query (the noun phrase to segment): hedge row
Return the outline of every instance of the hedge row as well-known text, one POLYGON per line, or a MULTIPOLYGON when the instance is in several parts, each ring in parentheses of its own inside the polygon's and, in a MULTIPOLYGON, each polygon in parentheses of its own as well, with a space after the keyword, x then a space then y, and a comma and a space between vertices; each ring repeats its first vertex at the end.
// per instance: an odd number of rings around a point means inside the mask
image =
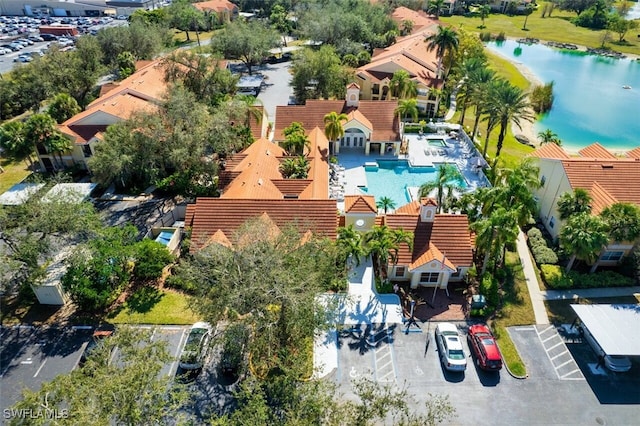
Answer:
POLYGON ((634 285, 634 280, 612 271, 604 271, 591 274, 583 274, 573 271, 566 273, 564 269, 557 265, 542 264, 540 268, 542 277, 548 287, 552 289, 570 289, 591 288, 614 287, 622 287, 634 285))
POLYGON ((548 247, 547 243, 543 236, 541 231, 537 228, 531 228, 527 233, 528 238, 527 241, 536 263, 539 265, 548 264, 554 265, 558 263, 558 256, 552 249, 548 247))

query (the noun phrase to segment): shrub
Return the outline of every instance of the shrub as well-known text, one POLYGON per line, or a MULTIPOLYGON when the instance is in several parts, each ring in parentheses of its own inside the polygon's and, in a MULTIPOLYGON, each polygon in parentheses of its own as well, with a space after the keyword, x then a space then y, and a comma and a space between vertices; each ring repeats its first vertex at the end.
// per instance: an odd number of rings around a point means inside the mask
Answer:
POLYGON ((388 294, 393 293, 393 284, 387 280, 383 281, 376 279, 376 289, 377 293, 382 294, 388 294))
POLYGON ((491 33, 489 32, 481 32, 479 35, 480 40, 484 42, 488 42, 491 41, 491 33))
POLYGON ((538 239, 543 239, 543 236, 541 230, 535 227, 533 227, 527 231, 527 236, 529 241, 530 241, 534 239, 540 240, 538 239))
POLYGON ((549 288, 556 289, 581 288, 592 288, 613 287, 630 286, 634 284, 634 280, 613 271, 604 271, 591 274, 584 274, 574 271, 567 273, 559 266, 555 265, 541 265, 541 275, 546 284, 549 288))
POLYGON ((149 239, 144 239, 134 245, 134 250, 136 261, 133 273, 136 278, 143 279, 156 279, 160 277, 165 266, 173 262, 174 258, 164 245, 149 239))
POLYGON ((531 248, 535 260, 538 265, 549 264, 556 265, 558 262, 558 257, 556 253, 545 245, 537 245, 531 248))
POLYGON ((573 284, 570 278, 564 274, 564 270, 560 266, 556 265, 551 265, 543 264, 540 268, 541 272, 541 276, 544 281, 549 288, 556 289, 565 289, 573 287, 573 284))
POLYGON ((480 293, 484 295, 487 303, 487 307, 485 308, 484 313, 492 311, 498 307, 500 302, 499 294, 498 289, 498 280, 488 273, 483 276, 480 286, 480 293))
POLYGON ((165 282, 165 286, 168 287, 184 291, 184 292, 193 294, 196 290, 196 286, 193 282, 182 277, 178 275, 171 275, 166 278, 165 282))
POLYGON ((496 37, 495 41, 496 40, 498 42, 505 41, 506 39, 506 37, 505 32, 500 32, 496 37))

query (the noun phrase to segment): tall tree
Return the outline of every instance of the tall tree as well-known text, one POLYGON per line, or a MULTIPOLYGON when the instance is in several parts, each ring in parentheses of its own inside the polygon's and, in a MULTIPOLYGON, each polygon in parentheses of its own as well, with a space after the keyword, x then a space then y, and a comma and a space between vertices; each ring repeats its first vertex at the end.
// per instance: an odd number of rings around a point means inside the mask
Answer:
POLYGON ((505 80, 499 80, 498 84, 492 85, 489 102, 490 103, 489 110, 490 116, 496 117, 500 127, 497 144, 496 157, 499 157, 501 151, 508 127, 512 122, 521 129, 521 120, 532 121, 533 117, 530 112, 529 103, 527 99, 527 95, 519 88, 511 84, 505 80))
POLYGON ((432 14, 437 19, 439 19, 439 17, 445 5, 445 1, 443 0, 429 0, 428 3, 427 8, 426 8, 428 13, 432 14))
POLYGON ((34 150, 34 145, 25 135, 24 123, 21 121, 15 120, 13 121, 8 121, 0 126, 0 147, 4 150, 3 154, 16 161, 21 161, 26 159, 31 167, 33 163, 31 156, 34 150))
POLYGON ((480 83, 477 76, 481 69, 486 68, 486 60, 482 57, 472 57, 470 58, 466 58, 459 67, 459 71, 463 79, 463 84, 458 90, 457 99, 460 106, 461 116, 459 124, 463 126, 467 108, 472 98, 474 90, 476 90, 477 85, 480 83))
POLYGON ((483 30, 485 27, 485 19, 490 16, 491 9, 489 5, 482 5, 478 8, 478 12, 482 22, 481 27, 483 30))
POLYGON ((66 93, 60 93, 54 97, 49 106, 47 112, 51 117, 55 119, 57 123, 62 123, 80 112, 81 109, 75 99, 66 93))
POLYGON ((383 210, 385 215, 386 215, 388 210, 392 210, 396 208, 396 204, 395 203, 391 198, 387 197, 382 197, 376 202, 376 207, 383 210))
MULTIPOLYGON (((60 374, 50 382, 45 382, 39 391, 24 390, 22 399, 11 408, 41 414, 45 408, 53 413, 66 413, 65 423, 74 424, 93 425, 104 424, 149 424, 172 423, 180 420, 179 410, 187 401, 188 395, 183 387, 175 383, 170 383, 170 378, 160 373, 165 364, 172 360, 164 341, 154 338, 151 330, 134 329, 123 325, 112 336, 96 347, 84 365, 66 374, 60 374), (117 362, 109 362, 115 348, 117 348, 117 362)), ((48 416, 29 419, 28 424, 35 425, 52 424, 48 416)))
POLYGON ((324 45, 317 50, 305 48, 294 55, 291 70, 293 76, 291 84, 297 101, 302 104, 308 99, 324 99, 337 98, 344 99, 346 92, 346 86, 351 76, 350 72, 342 65, 340 57, 332 46, 324 45))
POLYGON ((401 229, 393 230, 385 225, 380 226, 375 226, 364 235, 364 240, 366 253, 371 256, 376 277, 380 279, 386 278, 386 270, 390 259, 394 265, 397 261, 398 250, 401 244, 407 244, 410 248, 413 247, 413 233, 401 229))
POLYGON ((444 56, 449 52, 457 50, 459 42, 458 35, 452 28, 439 26, 437 32, 427 37, 425 40, 428 50, 435 50, 438 58, 437 70, 436 74, 437 78, 442 78, 442 68, 444 56))
POLYGON ((557 204, 559 214, 562 221, 568 219, 572 216, 584 213, 590 213, 592 208, 592 199, 587 190, 581 188, 577 188, 572 192, 567 192, 562 194, 558 199, 557 204))
POLYGON ((365 255, 365 251, 363 243, 363 234, 355 230, 351 224, 347 227, 342 227, 338 228, 337 233, 336 245, 338 249, 341 262, 343 262, 346 268, 348 259, 354 259, 356 266, 360 266, 360 259, 365 255))
POLYGON ((508 210, 500 206, 491 211, 487 217, 479 220, 471 225, 471 229, 476 233, 476 247, 479 253, 484 254, 483 264, 481 274, 484 274, 489 264, 493 263, 495 269, 503 258, 505 249, 507 244, 515 242, 518 234, 517 216, 515 211, 508 210))
POLYGON ((252 74, 253 67, 260 63, 263 59, 269 56, 269 50, 279 46, 279 36, 278 32, 256 20, 245 22, 241 20, 236 20, 226 24, 223 30, 218 33, 212 40, 211 46, 214 52, 221 54, 226 58, 233 59, 237 59, 244 63, 250 75, 252 74))
MULTIPOLYGON (((576 259, 582 260, 591 263, 596 261, 600 252, 608 242, 608 228, 605 222, 599 217, 586 212, 583 212, 570 216, 560 232, 560 245, 566 252, 572 254, 566 267, 567 272, 571 270, 576 259)), ((593 263, 592 272, 597 268, 597 263, 593 263)))
POLYGON ((437 212, 440 213, 442 209, 444 198, 447 188, 454 187, 458 187, 458 181, 463 178, 459 171, 455 165, 445 163, 438 166, 436 177, 433 181, 427 182, 421 185, 419 189, 419 198, 428 197, 431 192, 436 189, 437 212))
POLYGON ((203 12, 197 9, 187 0, 177 0, 172 2, 168 9, 168 13, 170 25, 185 33, 187 42, 191 41, 189 31, 194 31, 198 34, 199 29, 204 26, 205 18, 203 12))
POLYGON ((288 15, 288 11, 280 4, 276 4, 272 7, 269 21, 270 19, 270 25, 282 35, 282 41, 285 47, 287 45, 287 35, 291 32, 292 28, 292 23, 289 19, 288 15))
POLYGON ((526 16, 524 22, 523 27, 522 29, 526 31, 527 30, 526 26, 527 26, 528 17, 535 11, 535 7, 533 3, 530 3, 526 4, 525 8, 522 13, 526 16))
POLYGON ((559 147, 562 143, 560 139, 559 139, 557 134, 555 133, 550 129, 545 129, 545 130, 538 133, 538 139, 540 139, 540 144, 543 145, 547 143, 553 143, 558 145, 559 147))
POLYGON ((403 117, 406 119, 407 117, 411 117, 414 122, 417 122, 418 118, 418 112, 417 99, 412 98, 410 99, 400 99, 398 102, 398 107, 394 110, 398 116, 398 122, 400 123, 403 117))
POLYGON ((345 132, 343 126, 343 122, 346 122, 348 118, 346 114, 333 111, 328 113, 323 117, 323 121, 325 125, 324 132, 325 135, 330 142, 331 146, 331 151, 332 153, 336 152, 335 144, 336 144, 338 139, 344 136, 345 132))
POLYGON ((40 145, 44 146, 49 153, 58 154, 59 166, 64 167, 62 158, 62 154, 69 151, 72 147, 71 141, 68 139, 57 129, 55 120, 47 114, 43 113, 31 115, 25 124, 25 135, 26 139, 32 142, 36 147, 40 145))
MULTIPOLYGON (((474 141, 482 115, 486 113, 488 105, 486 101, 486 94, 490 91, 490 87, 495 80, 495 72, 487 67, 484 67, 477 70, 471 74, 467 83, 470 87, 470 104, 474 109, 474 124, 471 137, 474 141)), ((486 156, 486 146, 484 151, 486 156)))
POLYGON ((395 71, 389 83, 389 87, 393 96, 399 99, 415 98, 417 94, 417 86, 416 82, 411 79, 410 75, 407 71, 400 69, 402 70, 395 71))
POLYGON ((634 204, 628 203, 616 203, 605 208, 600 214, 600 216, 608 226, 610 238, 616 242, 624 242, 626 241, 633 242, 640 237, 640 207, 634 204))

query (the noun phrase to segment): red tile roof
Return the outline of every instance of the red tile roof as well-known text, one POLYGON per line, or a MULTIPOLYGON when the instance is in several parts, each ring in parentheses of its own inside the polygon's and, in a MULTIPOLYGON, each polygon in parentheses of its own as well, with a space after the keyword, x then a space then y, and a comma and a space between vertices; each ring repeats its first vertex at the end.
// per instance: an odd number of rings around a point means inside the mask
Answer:
POLYGON ((546 143, 536 150, 529 154, 529 156, 540 158, 553 159, 561 159, 570 158, 570 156, 559 146, 554 143, 546 143))
POLYGON ((421 222, 418 214, 387 214, 383 223, 393 229, 403 229, 414 233, 414 244, 413 251, 409 251, 406 245, 401 246, 398 255, 398 263, 407 265, 420 266, 422 262, 433 260, 434 253, 443 253, 447 260, 451 262, 456 267, 471 266, 473 261, 473 242, 469 227, 467 215, 443 214, 436 214, 434 222, 421 222))
POLYGON ((350 195, 346 195, 344 199, 345 207, 345 213, 377 213, 377 209, 374 196, 350 195))
POLYGON ((578 151, 581 156, 585 158, 604 159, 614 159, 617 157, 607 150, 600 144, 596 142, 578 151))
POLYGON ((408 20, 413 22, 412 34, 420 30, 424 27, 429 27, 433 26, 437 27, 440 23, 435 17, 430 17, 423 11, 415 11, 403 6, 395 9, 392 14, 391 17, 397 24, 402 25, 403 22, 408 20))
POLYGON ((234 4, 227 0, 211 0, 208 1, 192 3, 194 7, 202 11, 211 11, 218 12, 227 11, 231 12, 236 9, 238 9, 238 6, 234 4))
POLYGON ((611 205, 616 203, 618 201, 610 193, 597 182, 594 182, 589 192, 592 199, 592 204, 591 202, 592 209, 591 213, 595 215, 599 214, 607 207, 611 205))
POLYGON ((265 215, 276 225, 281 228, 293 224, 299 228, 301 235, 310 230, 319 235, 335 239, 336 235, 337 215, 337 206, 335 200, 298 200, 230 199, 200 197, 191 208, 187 208, 186 226, 192 226, 192 251, 202 248, 213 235, 219 230, 231 241, 236 230, 247 220, 265 215))
POLYGON ((580 188, 591 190, 595 182, 605 191, 619 202, 625 202, 634 203, 640 205, 640 160, 621 157, 620 158, 605 160, 598 160, 579 158, 574 158, 561 161, 570 184, 573 189, 580 188))
POLYGON ((627 157, 635 159, 640 159, 640 147, 639 147, 627 152, 626 155, 627 157))
MULTIPOLYGON (((396 141, 400 139, 396 114, 397 102, 393 101, 360 101, 357 108, 347 106, 344 100, 307 100, 306 105, 276 106, 275 139, 279 141, 284 140, 283 130, 294 122, 300 122, 306 130, 317 128, 324 129, 324 116, 331 112, 344 113, 348 115, 354 112, 351 118, 357 121, 362 116, 370 123, 361 123, 365 125, 370 124, 372 128, 371 141, 396 141)), ((345 128, 349 128, 349 122, 346 122, 345 128)))

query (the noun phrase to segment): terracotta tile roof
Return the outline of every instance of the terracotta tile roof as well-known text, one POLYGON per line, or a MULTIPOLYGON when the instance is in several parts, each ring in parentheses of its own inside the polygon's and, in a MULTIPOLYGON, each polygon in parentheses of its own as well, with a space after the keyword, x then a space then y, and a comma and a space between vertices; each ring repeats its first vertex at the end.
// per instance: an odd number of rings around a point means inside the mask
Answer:
POLYGON ((536 149, 536 150, 529 154, 529 156, 540 158, 553 159, 566 159, 570 157, 561 147, 553 143, 547 143, 536 149))
POLYGON ((221 244, 222 245, 228 248, 232 248, 232 244, 231 242, 224 233, 220 230, 218 230, 210 237, 204 245, 203 247, 205 247, 213 243, 221 244))
MULTIPOLYGON (((167 87, 165 81, 165 67, 162 59, 157 59, 146 64, 130 76, 116 84, 112 89, 103 95, 112 95, 117 92, 135 93, 139 97, 149 100, 158 101, 162 99, 167 87)), ((89 105, 89 107, 102 101, 102 96, 89 105)))
POLYGON ((596 142, 578 151, 581 156, 585 158, 604 159, 616 159, 616 156, 607 150, 600 144, 596 142))
POLYGON ((357 110, 352 110, 347 116, 347 120, 343 125, 349 122, 354 120, 359 122, 364 125, 367 129, 372 130, 373 130, 373 126, 369 120, 358 110, 356 109, 357 110))
MULTIPOLYGON (((351 114, 354 119, 364 117, 372 127, 371 141, 395 141, 400 139, 395 111, 398 102, 392 101, 360 101, 357 108, 346 107, 346 101, 326 100, 307 100, 306 105, 276 106, 275 139, 279 141, 284 140, 283 130, 294 122, 300 122, 305 129, 324 128, 324 116, 333 111, 340 113, 351 114), (357 111, 361 116, 354 112, 357 111)), ((344 126, 349 128, 349 121, 344 126)))
POLYGON ((640 159, 640 147, 638 147, 626 153, 626 155, 627 157, 635 159, 640 159))
POLYGON ((417 259, 427 259, 435 253, 422 258, 426 252, 435 248, 445 255, 447 260, 451 262, 455 267, 464 266, 471 266, 473 261, 473 254, 472 250, 473 244, 468 222, 467 215, 443 214, 436 214, 434 222, 421 222, 418 214, 413 215, 407 214, 387 214, 384 223, 392 229, 403 229, 414 233, 414 247, 411 253, 406 245, 401 246, 398 255, 398 263, 402 264, 418 266, 417 259))
POLYGON ((307 179, 272 179, 273 183, 284 196, 289 195, 294 195, 298 196, 314 181, 307 179))
POLYGON ((412 270, 423 265, 432 261, 436 261, 442 264, 444 259, 444 265, 449 268, 452 272, 456 272, 456 267, 445 254, 442 253, 435 245, 430 243, 427 250, 419 257, 413 262, 409 266, 409 270, 412 270))
POLYGON ((617 201, 609 192, 596 182, 594 182, 589 192, 591 196, 592 200, 592 214, 597 215, 601 213, 605 208, 611 205, 616 203, 617 201))
POLYGON ((312 181, 310 185, 301 193, 301 198, 310 199, 325 199, 329 198, 329 142, 324 133, 320 128, 316 127, 307 135, 310 142, 308 158, 310 165, 308 173, 308 179, 312 181))
POLYGON ((250 130, 252 135, 254 139, 258 139, 263 138, 267 136, 263 132, 265 125, 268 120, 266 113, 266 111, 262 105, 257 105, 254 107, 262 113, 262 118, 259 122, 254 115, 250 115, 249 120, 250 130))
POLYGON ((321 200, 289 200, 281 199, 275 200, 253 199, 229 199, 202 197, 197 199, 196 203, 187 207, 186 226, 192 226, 192 251, 201 248, 205 242, 219 230, 230 240, 236 231, 245 222, 249 219, 266 215, 279 227, 295 224, 300 230, 303 235, 308 229, 319 235, 335 239, 336 235, 337 213, 336 201, 331 199, 321 200))
POLYGON ((400 25, 405 21, 412 21, 414 25, 413 26, 412 33, 416 32, 424 27, 437 26, 441 23, 433 17, 429 17, 424 11, 415 11, 406 7, 402 6, 395 9, 392 14, 391 17, 394 21, 400 25))
POLYGON ((345 209, 345 213, 377 213, 377 209, 374 196, 352 195, 347 195, 344 197, 345 209))
POLYGON ((414 215, 419 214, 420 210, 420 202, 416 200, 413 201, 400 207, 395 210, 395 214, 407 214, 414 215))
POLYGON ((212 0, 210 1, 191 3, 194 7, 202 11, 212 11, 216 12, 227 11, 233 11, 239 7, 227 0, 212 0))
POLYGON ((607 160, 598 160, 579 158, 574 158, 563 160, 562 163, 566 174, 570 184, 573 189, 580 188, 590 190, 595 182, 604 190, 619 202, 625 202, 634 203, 640 205, 640 161, 623 157, 607 160))

